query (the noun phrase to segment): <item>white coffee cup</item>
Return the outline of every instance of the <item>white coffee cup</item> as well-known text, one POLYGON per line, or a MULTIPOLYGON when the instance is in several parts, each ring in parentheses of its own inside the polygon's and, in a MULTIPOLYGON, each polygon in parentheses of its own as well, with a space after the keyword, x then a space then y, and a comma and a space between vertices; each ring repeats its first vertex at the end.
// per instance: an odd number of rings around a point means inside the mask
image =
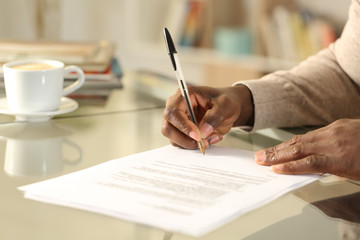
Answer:
POLYGON ((17 61, 4 64, 3 68, 6 96, 9 109, 14 112, 21 112, 25 113, 54 111, 58 110, 62 96, 65 96, 78 89, 84 84, 85 78, 83 71, 78 66, 71 66, 65 67, 63 62, 52 60, 25 60, 21 61, 17 61), (76 72, 79 77, 74 83, 64 88, 64 76, 71 72, 76 72))

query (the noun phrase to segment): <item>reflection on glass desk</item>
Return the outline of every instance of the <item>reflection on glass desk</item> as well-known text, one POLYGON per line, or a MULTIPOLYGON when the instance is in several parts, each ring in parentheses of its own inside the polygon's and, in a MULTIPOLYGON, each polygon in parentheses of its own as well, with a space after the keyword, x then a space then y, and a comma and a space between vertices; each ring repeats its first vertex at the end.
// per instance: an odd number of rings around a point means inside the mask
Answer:
POLYGON ((76 164, 82 160, 82 150, 78 145, 66 139, 65 137, 73 134, 76 132, 52 121, 47 121, 45 122, 21 124, 16 124, 5 126, 1 129, 1 138, 6 140, 5 157, 4 171, 11 176, 44 176, 56 174, 62 170, 64 164, 76 164), (77 156, 73 159, 67 159, 63 157, 63 149, 67 149, 65 148, 73 149, 77 156))
MULTIPOLYGON (((176 239, 194 239, 189 236, 161 231, 162 230, 80 210, 45 204, 25 199, 17 187, 80 170, 113 159, 167 145, 170 141, 161 135, 160 131, 164 101, 145 94, 130 83, 134 79, 127 79, 125 76, 123 89, 113 91, 107 99, 78 99, 79 108, 71 113, 55 117, 51 121, 40 123, 15 122, 12 116, 0 115, 0 165, 3 166, 0 172, 0 239, 54 239, 147 239, 151 240, 176 239)), ((359 185, 334 176, 327 176, 318 181, 285 195, 265 206, 249 213, 199 239, 358 239, 360 235, 359 185)), ((275 145, 291 137, 292 133, 279 129, 265 129, 251 134, 239 132, 235 130, 228 134, 219 145, 244 149, 252 151, 275 145)))

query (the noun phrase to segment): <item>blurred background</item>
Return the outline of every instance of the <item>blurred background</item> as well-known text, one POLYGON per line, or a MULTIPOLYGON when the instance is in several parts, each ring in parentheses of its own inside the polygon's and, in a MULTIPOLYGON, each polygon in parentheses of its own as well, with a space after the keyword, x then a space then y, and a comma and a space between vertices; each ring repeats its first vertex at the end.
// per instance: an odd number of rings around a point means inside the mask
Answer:
POLYGON ((346 21, 351 0, 184 0, 11 0, 0 0, 0 40, 41 41, 45 40, 56 41, 94 41, 107 40, 115 43, 115 54, 125 70, 144 70, 166 75, 173 76, 162 34, 163 27, 168 27, 177 45, 184 72, 190 83, 201 85, 226 86, 238 80, 256 78, 272 71, 289 68, 310 55, 327 46, 339 36, 346 21))

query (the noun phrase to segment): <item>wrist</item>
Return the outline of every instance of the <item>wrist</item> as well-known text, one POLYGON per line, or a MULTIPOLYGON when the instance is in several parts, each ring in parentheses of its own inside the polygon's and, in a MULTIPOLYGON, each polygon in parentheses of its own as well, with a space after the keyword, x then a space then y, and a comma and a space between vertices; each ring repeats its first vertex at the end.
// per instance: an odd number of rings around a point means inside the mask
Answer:
POLYGON ((238 84, 233 86, 229 89, 233 95, 237 102, 240 109, 240 113, 237 120, 234 122, 233 127, 240 126, 253 126, 254 124, 254 105, 251 91, 248 87, 242 84, 238 84))

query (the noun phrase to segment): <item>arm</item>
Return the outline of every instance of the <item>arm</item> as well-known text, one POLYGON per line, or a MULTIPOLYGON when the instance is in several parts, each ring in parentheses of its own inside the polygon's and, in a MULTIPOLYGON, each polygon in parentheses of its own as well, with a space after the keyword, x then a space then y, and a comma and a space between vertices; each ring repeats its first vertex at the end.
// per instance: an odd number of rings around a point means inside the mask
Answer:
MULTIPOLYGON (((271 165, 274 172, 285 174, 329 173, 352 179, 360 180, 360 166, 359 162, 360 148, 359 138, 360 134, 360 119, 343 119, 347 118, 360 118, 360 96, 359 92, 360 78, 360 41, 359 37, 360 31, 360 4, 359 0, 353 0, 349 14, 349 19, 341 37, 331 48, 324 51, 290 71, 289 76, 297 76, 290 80, 289 88, 295 93, 294 97, 295 101, 289 100, 291 104, 287 106, 293 114, 305 114, 307 105, 311 114, 296 124, 306 124, 334 122, 327 126, 305 134, 296 136, 288 141, 268 149, 256 152, 256 163, 263 165, 271 165), (300 99, 303 94, 307 99, 300 99), (297 83, 294 79, 302 80, 297 83)), ((295 115, 296 119, 290 119, 294 116, 283 116, 282 124, 293 124, 301 116, 295 115)), ((283 111, 277 109, 279 116, 283 111)), ((284 82, 284 88, 288 82, 284 82)))
MULTIPOLYGON (((339 61, 341 54, 349 53, 360 62, 360 54, 356 54, 360 48, 357 36, 360 36, 360 31, 351 29, 356 25, 353 21, 359 21, 360 13, 356 13, 348 23, 342 38, 330 48, 323 51, 305 61, 290 71, 277 72, 266 76, 258 80, 252 80, 241 82, 232 88, 218 89, 202 87, 194 87, 189 90, 200 127, 200 130, 188 119, 184 102, 179 92, 167 100, 162 128, 163 135, 169 138, 172 144, 186 148, 197 148, 196 142, 201 136, 208 139, 207 146, 221 140, 222 136, 229 131, 231 127, 248 125, 253 126, 253 130, 269 127, 309 125, 326 124, 338 118, 360 116, 359 78, 360 72, 355 71, 346 57, 339 61), (353 45, 348 46, 348 35, 352 36, 355 34, 353 45)), ((356 11, 360 12, 360 5, 357 0, 353 0, 356 11)))
POLYGON ((244 84, 251 90, 255 107, 255 120, 253 130, 269 127, 288 127, 304 125, 324 125, 341 118, 352 118, 360 116, 360 19, 360 4, 358 0, 353 0, 349 15, 349 19, 340 38, 332 45, 328 48, 309 58, 294 68, 289 71, 281 71, 270 74, 260 79, 240 82, 238 84, 244 84))

